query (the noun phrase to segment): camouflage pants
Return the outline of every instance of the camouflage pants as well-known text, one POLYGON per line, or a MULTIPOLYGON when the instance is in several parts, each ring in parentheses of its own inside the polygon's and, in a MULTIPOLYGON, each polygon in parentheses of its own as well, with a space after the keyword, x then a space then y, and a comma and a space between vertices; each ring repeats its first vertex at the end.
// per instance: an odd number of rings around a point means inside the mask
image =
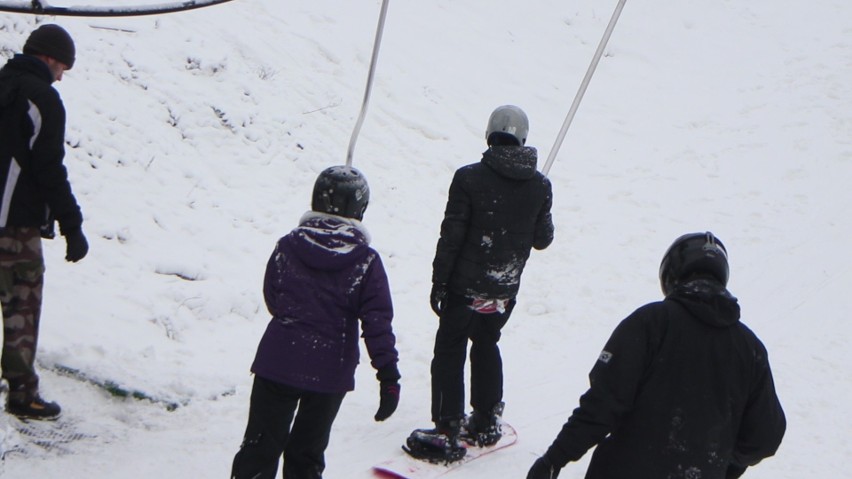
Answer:
POLYGON ((35 371, 34 365, 42 300, 43 280, 45 270, 39 228, 9 227, 0 230, 0 302, 2 302, 3 334, 2 359, 0 363, 2 370, 2 378, 8 381, 10 390, 9 400, 19 402, 30 401, 38 390, 38 377, 35 371))

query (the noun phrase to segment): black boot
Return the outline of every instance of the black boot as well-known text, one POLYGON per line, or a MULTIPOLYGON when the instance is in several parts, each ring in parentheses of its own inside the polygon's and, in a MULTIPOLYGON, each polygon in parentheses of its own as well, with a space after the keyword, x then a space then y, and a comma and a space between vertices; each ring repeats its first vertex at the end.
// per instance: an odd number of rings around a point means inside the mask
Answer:
POLYGON ((17 417, 26 419, 53 420, 57 419, 61 413, 61 409, 59 405, 54 402, 48 402, 42 399, 37 393, 31 400, 26 400, 22 402, 15 401, 10 398, 6 408, 6 412, 17 417))
POLYGON ((402 448, 414 458, 434 463, 448 463, 460 460, 465 456, 466 450, 460 440, 461 425, 459 420, 448 420, 437 423, 434 429, 418 429, 413 431, 406 441, 406 445, 402 448))
POLYGON ((472 414, 463 421, 462 439, 469 444, 480 447, 490 446, 495 444, 502 438, 502 431, 501 424, 504 407, 504 402, 499 402, 489 411, 485 412, 474 410, 472 414))

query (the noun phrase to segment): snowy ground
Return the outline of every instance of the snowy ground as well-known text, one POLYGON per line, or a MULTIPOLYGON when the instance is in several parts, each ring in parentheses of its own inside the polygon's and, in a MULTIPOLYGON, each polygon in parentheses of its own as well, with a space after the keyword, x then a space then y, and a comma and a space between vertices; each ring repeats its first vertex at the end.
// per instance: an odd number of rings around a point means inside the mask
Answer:
MULTIPOLYGON (((343 162, 363 97, 380 2, 341 0, 236 0, 226 4, 178 14, 122 19, 50 18, 0 13, 0 53, 6 59, 19 49, 36 22, 60 22, 76 38, 79 60, 58 86, 68 110, 67 165, 84 214, 91 254, 79 264, 65 264, 63 241, 45 243, 48 270, 39 360, 44 396, 63 405, 66 428, 82 438, 47 450, 5 428, 3 477, 173 478, 226 476, 245 425, 251 379, 247 371, 268 318, 260 291, 263 269, 276 239, 293 227, 307 207, 313 179, 325 167, 343 162), (154 400, 116 399, 94 385, 53 372, 64 366, 154 400)), ((664 249, 680 233, 711 229, 728 245, 732 266, 731 290, 741 299, 744 320, 765 341, 790 426, 779 453, 745 475, 750 478, 785 479, 846 477, 845 459, 851 456, 852 330, 846 315, 852 272, 849 256, 852 156, 852 2, 838 0, 670 1, 628 3, 552 170, 557 238, 548 250, 534 253, 525 274, 518 307, 504 333, 507 418, 520 432, 519 444, 490 460, 472 464, 451 477, 521 477, 553 438, 587 386, 586 375, 614 325, 638 306, 661 297, 655 273, 664 249)), ((372 202, 364 220, 389 270, 397 316, 395 323, 404 377, 400 409, 387 423, 372 422, 379 391, 368 362, 358 368, 357 389, 345 399, 327 454, 326 479, 367 478, 370 465, 394 453, 411 429, 428 425, 429 364, 436 321, 427 304, 432 259, 449 182, 456 167, 479 160, 488 113, 502 103, 524 107, 532 121, 529 145, 538 146, 543 165, 617 1, 399 1, 390 4, 373 94, 353 160, 371 182, 372 202)), ((566 467, 561 478, 583 478, 585 461, 566 467)), ((0 430, 12 420, 0 413, 0 430)))

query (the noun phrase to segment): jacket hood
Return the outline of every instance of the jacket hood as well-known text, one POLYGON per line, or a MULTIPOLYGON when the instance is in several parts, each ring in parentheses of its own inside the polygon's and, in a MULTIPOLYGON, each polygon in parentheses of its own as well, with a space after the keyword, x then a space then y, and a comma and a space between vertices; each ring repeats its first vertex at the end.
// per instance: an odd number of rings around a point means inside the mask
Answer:
POLYGON ((737 298, 732 295, 724 286, 714 280, 698 279, 678 285, 675 289, 666 299, 675 301, 684 307, 688 312, 701 321, 709 325, 722 328, 736 324, 740 318, 740 309, 737 298))
POLYGON ((303 215, 300 221, 300 225, 281 240, 288 243, 296 253, 301 261, 313 269, 329 271, 339 270, 349 266, 361 259, 368 252, 370 241, 370 235, 360 221, 352 219, 334 215, 309 211, 303 215))
POLYGON ((525 180, 530 179, 536 174, 537 158, 537 151, 534 147, 520 146, 492 146, 483 153, 482 162, 502 176, 512 179, 519 180, 525 180))
POLYGON ((12 70, 29 73, 50 84, 54 83, 55 79, 46 63, 40 59, 30 55, 19 54, 15 54, 13 58, 9 60, 3 70, 7 69, 12 70))

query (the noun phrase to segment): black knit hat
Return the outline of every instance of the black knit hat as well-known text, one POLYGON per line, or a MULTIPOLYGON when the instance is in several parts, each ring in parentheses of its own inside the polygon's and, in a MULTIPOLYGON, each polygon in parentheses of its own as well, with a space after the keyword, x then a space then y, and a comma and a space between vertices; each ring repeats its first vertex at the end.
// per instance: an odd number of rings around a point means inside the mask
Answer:
POLYGON ((26 42, 23 48, 23 53, 28 55, 41 54, 55 59, 67 65, 69 70, 73 66, 75 59, 75 46, 71 37, 68 32, 58 25, 52 24, 46 24, 41 26, 32 32, 26 42))

